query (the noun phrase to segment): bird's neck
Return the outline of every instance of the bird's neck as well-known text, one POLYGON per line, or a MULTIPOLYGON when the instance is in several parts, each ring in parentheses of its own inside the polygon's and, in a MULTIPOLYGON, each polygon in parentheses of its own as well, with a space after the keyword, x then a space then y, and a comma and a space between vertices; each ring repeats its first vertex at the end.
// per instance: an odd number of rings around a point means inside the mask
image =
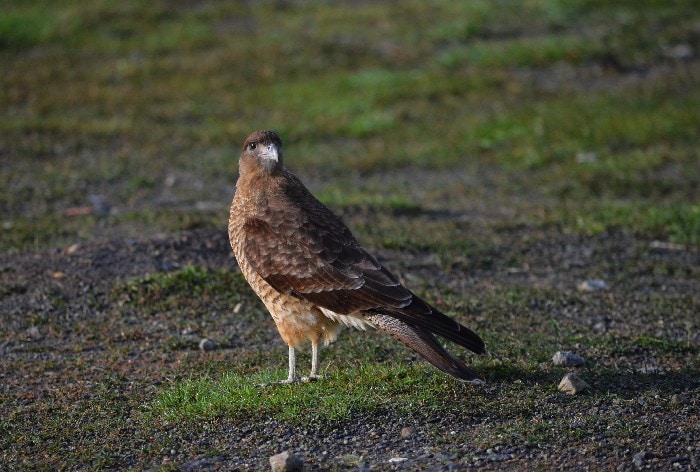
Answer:
POLYGON ((249 169, 240 168, 239 177, 237 184, 237 188, 246 189, 252 191, 258 191, 266 189, 276 184, 276 180, 280 177, 275 173, 269 173, 259 168, 249 169))
POLYGON ((241 204, 241 211, 255 208, 255 212, 266 211, 271 197, 273 200, 280 198, 284 193, 282 189, 284 185, 284 179, 282 174, 277 172, 272 174, 256 169, 255 171, 249 172, 241 172, 236 187, 236 191, 235 200, 241 204))

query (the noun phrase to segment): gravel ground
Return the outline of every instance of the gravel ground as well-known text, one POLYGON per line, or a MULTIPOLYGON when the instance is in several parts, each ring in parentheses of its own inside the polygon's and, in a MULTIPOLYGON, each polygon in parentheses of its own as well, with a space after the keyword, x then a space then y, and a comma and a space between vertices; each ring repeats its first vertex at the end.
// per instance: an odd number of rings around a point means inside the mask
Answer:
MULTIPOLYGON (((2 350, 2 414, 16 422, 2 422, 4 430, 24 417, 24 425, 42 422, 56 404, 80 414, 87 422, 95 412, 90 402, 109 390, 115 403, 111 412, 120 421, 105 445, 124 467, 193 470, 259 469, 268 467, 268 457, 288 449, 303 459, 308 469, 454 470, 461 469, 697 470, 700 459, 698 372, 681 373, 682 366, 656 359, 643 349, 611 361, 632 367, 655 361, 660 373, 644 384, 613 386, 606 392, 598 392, 590 412, 583 414, 556 392, 546 396, 527 416, 534 421, 553 421, 549 409, 574 418, 569 427, 582 429, 586 438, 574 444, 556 440, 545 443, 511 440, 484 448, 452 439, 495 428, 507 428, 503 416, 457 411, 436 416, 429 411, 409 417, 388 410, 370 415, 361 412, 344 421, 314 421, 302 427, 272 419, 265 421, 234 421, 222 418, 202 422, 162 423, 153 431, 136 425, 139 409, 168 378, 186 376, 188 365, 199 362, 191 349, 176 349, 161 336, 148 332, 149 320, 131 320, 110 306, 113 286, 131 278, 192 265, 214 269, 236 269, 224 232, 200 231, 141 239, 98 242, 34 253, 0 256, 2 350), (636 425, 645 425, 635 443, 616 440, 589 422, 597 416, 628 417, 636 425), (154 451, 148 434, 154 434, 161 446, 154 451), (616 389, 624 398, 608 395, 616 389), (636 400, 634 391, 641 388, 642 395, 636 400)), ((550 236, 550 245, 532 243, 524 250, 532 268, 528 273, 497 271, 510 285, 553 286, 581 278, 588 263, 622 265, 625 274, 636 259, 635 278, 609 281, 617 285, 619 312, 608 314, 604 329, 619 333, 637 329, 670 338, 687 339, 690 346, 697 346, 698 333, 687 329, 697 323, 696 315, 667 313, 665 326, 651 326, 643 316, 638 320, 622 319, 628 313, 643 312, 644 295, 651 287, 697 301, 699 256, 693 249, 661 248, 620 233, 589 238, 567 235, 550 236), (653 267, 674 267, 673 274, 654 272, 653 267)), ((43 451, 39 440, 4 445, 0 458, 7 470, 41 464, 50 468, 89 468, 96 464, 94 456, 80 465, 63 464, 55 452, 43 451)), ((495 268, 510 250, 493 255, 495 262, 474 270, 473 279, 498 277, 495 268)), ((489 383, 479 391, 485 400, 502 396, 503 383, 489 383)), ((224 359, 246 349, 245 345, 214 350, 212 359, 224 359)), ((414 258, 405 262, 421 277, 432 270, 414 258)), ((567 315, 584 324, 596 324, 596 319, 574 310, 567 315)), ((23 431, 21 438, 41 437, 40 424, 23 431)), ((271 322, 264 325, 276 350, 279 346, 271 322)), ((77 447, 82 439, 67 436, 65 447, 77 447)), ((696 347, 686 354, 693 358, 696 347)))

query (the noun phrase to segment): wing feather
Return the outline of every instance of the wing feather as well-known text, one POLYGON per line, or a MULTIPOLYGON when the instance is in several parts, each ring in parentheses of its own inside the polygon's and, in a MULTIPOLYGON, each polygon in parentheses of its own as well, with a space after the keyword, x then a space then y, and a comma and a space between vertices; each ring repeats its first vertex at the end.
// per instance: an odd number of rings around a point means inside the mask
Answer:
POLYGON ((320 306, 341 314, 346 314, 385 306, 400 308, 409 304, 414 295, 407 289, 371 255, 361 247, 345 224, 310 194, 292 174, 288 174, 283 192, 274 199, 262 213, 245 219, 243 230, 245 236, 244 251, 247 260, 260 276, 277 290, 307 299, 320 306))
POLYGON ((340 315, 347 315, 362 312, 380 314, 400 320, 419 331, 424 330, 437 334, 479 353, 484 351, 483 341, 475 333, 429 305, 400 284, 397 278, 360 246, 344 223, 309 193, 297 178, 288 172, 282 192, 269 201, 268 205, 254 217, 246 218, 244 224, 244 253, 249 263, 263 279, 278 291, 299 297, 340 315))

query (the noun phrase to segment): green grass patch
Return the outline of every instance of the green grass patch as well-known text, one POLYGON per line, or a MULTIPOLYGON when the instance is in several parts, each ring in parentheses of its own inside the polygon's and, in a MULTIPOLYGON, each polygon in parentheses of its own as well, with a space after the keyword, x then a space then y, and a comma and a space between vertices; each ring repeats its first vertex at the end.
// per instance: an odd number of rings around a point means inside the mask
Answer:
POLYGON ((349 193, 345 193, 334 189, 330 191, 324 192, 316 193, 316 197, 325 204, 333 208, 346 208, 377 211, 388 211, 397 214, 415 214, 421 211, 420 205, 405 196, 395 195, 361 194, 349 193))
POLYGON ((0 239, 0 252, 14 252, 24 249, 39 249, 51 246, 66 246, 100 237, 109 238, 132 236, 136 229, 140 236, 165 231, 173 232, 208 227, 221 227, 221 221, 226 219, 225 210, 216 215, 210 212, 173 210, 157 210, 147 209, 143 211, 104 216, 99 216, 92 214, 80 216, 65 216, 51 212, 47 212, 35 218, 18 218, 10 220, 1 220, 2 235, 0 239))
MULTIPOLYGON (((693 90, 680 94, 673 92, 676 84, 666 84, 647 90, 635 90, 621 94, 611 95, 607 93, 562 95, 558 97, 534 101, 530 105, 513 112, 494 114, 474 129, 472 140, 485 150, 494 151, 493 157, 499 164, 518 170, 547 167, 558 163, 567 174, 566 178, 573 180, 582 171, 575 157, 582 152, 593 152, 602 158, 592 162, 591 166, 600 169, 599 176, 618 169, 626 171, 649 168, 649 158, 636 158, 635 151, 647 149, 664 149, 659 145, 672 142, 679 146, 695 142, 699 133, 694 126, 695 110, 700 103, 700 94, 693 90)), ((667 152, 661 155, 665 160, 694 160, 698 155, 683 152, 677 157, 670 156, 667 152)))
POLYGON ((600 233, 613 228, 630 228, 642 234, 682 244, 688 244, 696 246, 700 244, 700 205, 687 203, 660 205, 651 205, 641 202, 617 201, 605 201, 603 202, 594 202, 565 215, 564 219, 565 223, 580 232, 591 235, 600 233))
POLYGON ((191 266, 171 272, 159 272, 142 278, 129 280, 112 291, 112 295, 118 304, 138 307, 139 311, 145 316, 156 313, 172 311, 197 314, 210 311, 213 304, 225 306, 232 310, 236 303, 251 299, 252 291, 240 272, 234 269, 230 270, 214 271, 191 266))
POLYGON ((474 66, 487 68, 498 67, 515 67, 519 66, 542 67, 561 61, 573 64, 578 64, 591 59, 599 53, 602 48, 589 39, 578 36, 564 36, 549 35, 541 37, 522 38, 500 41, 487 41, 473 42, 444 52, 438 59, 439 63, 449 69, 474 66))
MULTIPOLYGON (((471 419, 485 417, 498 418, 498 422, 522 419, 534 414, 548 416, 547 409, 542 409, 542 403, 549 403, 557 412, 567 408, 586 409, 593 405, 610 402, 605 398, 621 394, 622 398, 636 398, 654 391, 676 392, 693 387, 692 377, 697 369, 697 363, 687 365, 685 371, 666 374, 638 374, 637 369, 645 366, 607 367, 588 357, 587 367, 574 370, 594 386, 594 390, 574 400, 558 392, 556 387, 562 376, 572 368, 552 368, 550 359, 531 355, 534 344, 522 345, 518 354, 509 353, 509 358, 491 355, 475 364, 487 383, 481 386, 460 383, 425 364, 399 364, 395 362, 358 363, 327 371, 324 378, 314 382, 278 385, 263 385, 286 378, 286 371, 279 369, 256 372, 231 371, 214 374, 206 373, 180 380, 160 389, 155 398, 143 407, 147 417, 170 423, 221 419, 237 421, 261 421, 272 418, 299 426, 328 422, 337 422, 389 410, 396 415, 421 416, 449 415, 457 411, 468 411, 471 419), (637 387, 636 393, 628 389, 631 384, 637 387)), ((698 350, 643 337, 638 339, 618 339, 608 343, 604 335, 599 340, 590 338, 586 350, 598 357, 608 355, 620 356, 645 354, 667 358, 694 356, 698 350)), ((551 441, 555 432, 551 427, 541 430, 522 424, 512 431, 531 441, 533 436, 551 441)), ((494 433, 485 435, 493 441, 500 435, 494 433)), ((501 335, 500 340, 513 341, 501 335)))
POLYGON ((50 12, 36 8, 32 9, 14 11, 11 9, 8 11, 4 11, 2 16, 0 16, 0 48, 15 49, 20 49, 38 45, 43 43, 50 39, 55 32, 58 26, 58 22, 56 16, 50 12))
POLYGON ((287 373, 280 370, 249 375, 230 372, 218 377, 206 376, 186 380, 163 390, 155 401, 149 405, 149 412, 166 420, 178 420, 224 416, 230 418, 249 419, 274 417, 284 421, 296 422, 303 418, 307 423, 317 419, 333 421, 349 418, 352 414, 367 413, 380 409, 390 409, 398 413, 408 413, 420 411, 436 401, 442 402, 462 394, 466 394, 475 387, 462 385, 453 379, 437 377, 424 366, 386 365, 366 365, 355 368, 335 370, 319 381, 289 385, 259 385, 285 379, 287 373), (395 402, 395 398, 402 398, 400 403, 395 402))
POLYGON ((671 340, 666 338, 662 338, 650 336, 643 336, 631 340, 620 347, 621 353, 630 352, 635 352, 640 349, 647 349, 651 351, 655 351, 669 353, 682 353, 697 354, 698 350, 698 346, 692 346, 687 342, 683 342, 679 340, 671 340))
MULTIPOLYGON (((0 183, 0 206, 3 216, 0 247, 12 250, 46 246, 95 232, 91 219, 69 221, 54 217, 91 194, 107 194, 135 228, 178 229, 178 212, 169 212, 160 201, 167 191, 168 202, 229 199, 215 188, 233 188, 239 144, 253 128, 274 128, 282 133, 291 169, 326 179, 328 194, 349 193, 340 199, 391 207, 404 205, 386 198, 386 188, 359 189, 334 184, 349 172, 381 177, 389 189, 406 182, 393 182, 393 170, 472 172, 475 165, 488 168, 504 184, 497 192, 528 201, 533 188, 540 197, 584 201, 592 196, 617 199, 662 198, 672 206, 696 194, 698 169, 696 111, 700 105, 692 75, 667 55, 677 45, 700 49, 694 30, 693 2, 601 5, 597 2, 505 2, 433 3, 407 2, 399 8, 384 2, 359 5, 351 12, 341 5, 312 3, 286 8, 276 4, 235 5, 217 2, 175 9, 159 4, 66 1, 58 5, 11 2, 0 20, 0 49, 6 73, 0 77, 0 135, 4 173, 0 183), (206 182, 195 190, 161 185, 169 173, 186 172, 206 182), (605 56, 617 57, 622 69, 607 75, 594 72, 605 56), (133 212, 135 202, 144 205, 144 211, 133 212), (583 164, 576 156, 594 156, 583 164)), ((477 180, 475 193, 457 195, 453 206, 468 206, 474 194, 481 198, 492 189, 477 180)), ((668 226, 662 230, 676 239, 693 241, 692 237, 675 235, 686 230, 668 226)), ((419 205, 432 208, 441 201, 436 197, 419 205)))

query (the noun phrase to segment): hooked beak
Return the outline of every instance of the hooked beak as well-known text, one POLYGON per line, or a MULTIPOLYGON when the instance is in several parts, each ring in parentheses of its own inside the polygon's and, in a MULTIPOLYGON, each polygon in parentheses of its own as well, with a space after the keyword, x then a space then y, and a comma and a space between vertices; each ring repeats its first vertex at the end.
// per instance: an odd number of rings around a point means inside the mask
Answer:
POLYGON ((279 160, 279 154, 278 149, 276 145, 271 143, 267 145, 265 149, 261 152, 261 156, 265 159, 270 160, 276 162, 279 160))

